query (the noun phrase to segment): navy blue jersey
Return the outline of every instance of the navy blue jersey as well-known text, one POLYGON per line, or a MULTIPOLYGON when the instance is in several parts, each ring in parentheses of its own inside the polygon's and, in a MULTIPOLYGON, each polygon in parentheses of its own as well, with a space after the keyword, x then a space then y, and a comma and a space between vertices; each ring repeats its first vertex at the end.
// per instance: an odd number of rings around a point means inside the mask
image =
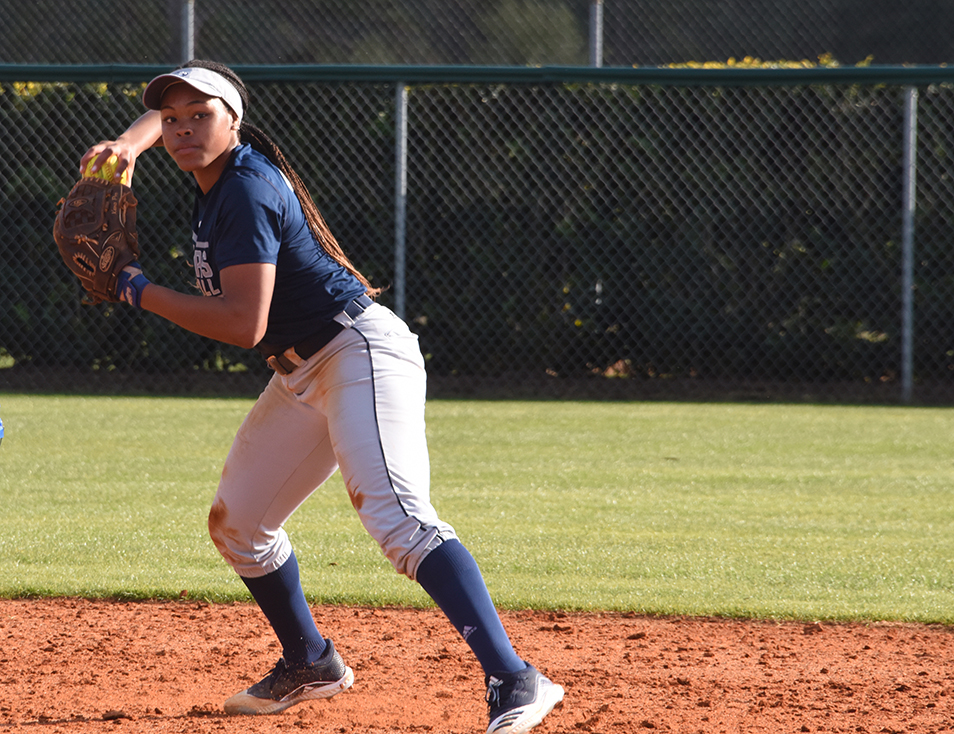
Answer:
POLYGON ((340 312, 349 301, 365 292, 363 284, 324 251, 309 229, 301 206, 287 180, 266 157, 244 144, 234 150, 220 178, 206 195, 197 187, 192 222, 194 249, 193 261, 198 287, 206 297, 220 294, 220 271, 234 264, 267 263, 276 265, 276 281, 263 343, 284 349, 313 334, 340 312))

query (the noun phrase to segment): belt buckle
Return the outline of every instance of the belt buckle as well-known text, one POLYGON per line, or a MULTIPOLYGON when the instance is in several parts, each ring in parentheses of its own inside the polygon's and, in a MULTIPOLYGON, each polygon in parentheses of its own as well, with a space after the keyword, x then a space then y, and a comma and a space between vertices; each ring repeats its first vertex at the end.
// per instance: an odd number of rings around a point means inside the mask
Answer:
POLYGON ((296 369, 304 364, 306 361, 299 356, 294 347, 291 347, 282 353, 273 355, 266 359, 267 365, 280 375, 289 375, 296 369))
POLYGON ((295 348, 296 347, 289 347, 281 356, 284 361, 290 364, 290 367, 286 367, 289 373, 302 366, 306 360, 299 356, 295 348))
POLYGON ((292 372, 284 367, 279 358, 282 355, 272 355, 266 358, 266 362, 269 367, 278 374, 284 376, 290 374, 292 372))

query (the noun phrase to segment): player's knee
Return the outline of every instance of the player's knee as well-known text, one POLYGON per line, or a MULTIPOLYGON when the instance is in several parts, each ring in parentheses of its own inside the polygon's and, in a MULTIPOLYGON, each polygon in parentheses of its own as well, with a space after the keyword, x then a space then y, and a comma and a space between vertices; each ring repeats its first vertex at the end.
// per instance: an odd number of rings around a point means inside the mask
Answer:
POLYGON ((208 522, 209 535, 217 549, 226 561, 235 568, 245 564, 243 549, 239 534, 230 526, 228 516, 228 509, 221 497, 216 499, 209 511, 208 522))
POLYGON ((443 542, 456 536, 451 527, 446 525, 444 531, 433 527, 422 527, 409 538, 405 536, 390 536, 378 542, 385 556, 391 563, 397 573, 407 576, 410 580, 415 580, 417 569, 421 562, 428 553, 443 542))
POLYGON ((392 565, 396 572, 414 580, 414 572, 419 561, 415 558, 406 549, 399 547, 389 547, 381 543, 380 547, 383 554, 392 565))
POLYGON ((259 526, 245 526, 230 519, 228 507, 221 498, 217 497, 210 510, 208 519, 209 535, 220 554, 240 576, 253 577, 277 570, 287 558, 291 551, 288 536, 280 526, 277 530, 269 530, 259 526))

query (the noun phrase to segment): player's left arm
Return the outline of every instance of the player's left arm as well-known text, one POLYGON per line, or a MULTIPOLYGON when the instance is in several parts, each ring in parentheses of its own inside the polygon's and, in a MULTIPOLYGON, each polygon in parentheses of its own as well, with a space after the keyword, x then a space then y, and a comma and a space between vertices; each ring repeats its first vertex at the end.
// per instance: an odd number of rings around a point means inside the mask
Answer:
POLYGON ((141 291, 139 305, 145 310, 150 311, 196 334, 245 348, 252 348, 264 337, 275 280, 276 266, 269 263, 236 264, 223 268, 220 273, 221 294, 209 297, 184 293, 148 282, 141 291))

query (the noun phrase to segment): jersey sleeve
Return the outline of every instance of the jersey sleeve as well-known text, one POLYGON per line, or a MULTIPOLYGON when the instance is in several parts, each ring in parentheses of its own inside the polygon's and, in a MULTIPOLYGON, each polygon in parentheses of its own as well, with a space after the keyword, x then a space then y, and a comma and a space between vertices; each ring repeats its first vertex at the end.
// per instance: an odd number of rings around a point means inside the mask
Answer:
POLYGON ((276 264, 282 239, 282 229, 288 200, 269 180, 256 175, 236 176, 228 181, 221 198, 223 204, 219 210, 214 228, 216 259, 219 270, 233 265, 256 263, 276 264))

